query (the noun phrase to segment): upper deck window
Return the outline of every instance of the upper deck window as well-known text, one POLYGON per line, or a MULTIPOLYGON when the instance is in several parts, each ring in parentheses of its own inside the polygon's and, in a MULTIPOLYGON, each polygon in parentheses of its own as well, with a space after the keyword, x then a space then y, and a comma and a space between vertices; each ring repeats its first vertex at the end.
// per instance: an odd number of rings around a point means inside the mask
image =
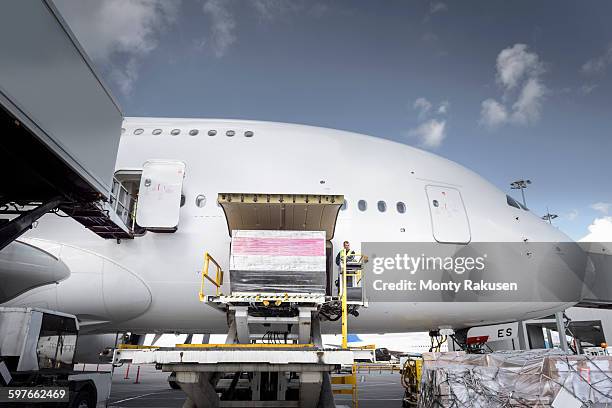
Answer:
POLYGON ((385 212, 387 208, 386 202, 381 200, 382 201, 378 201, 377 206, 379 211, 381 212, 385 212))
POLYGON ((144 129, 140 128, 138 128, 134 130, 134 135, 139 135, 143 133, 144 131, 144 129))
POLYGON ((162 129, 161 129, 157 128, 159 129, 154 129, 152 132, 153 135, 160 135, 162 133, 162 129))
POLYGON ((175 136, 180 134, 180 129, 174 129, 171 131, 171 135, 175 136))
POLYGON ((360 211, 366 211, 367 209, 367 203, 364 199, 358 201, 358 207, 360 211))
POLYGON ((189 131, 189 135, 194 136, 198 135, 199 131, 198 129, 193 129, 189 131))
POLYGON ((401 202, 397 202, 396 206, 398 213, 402 213, 402 214, 406 212, 406 205, 404 203, 400 201, 401 202))

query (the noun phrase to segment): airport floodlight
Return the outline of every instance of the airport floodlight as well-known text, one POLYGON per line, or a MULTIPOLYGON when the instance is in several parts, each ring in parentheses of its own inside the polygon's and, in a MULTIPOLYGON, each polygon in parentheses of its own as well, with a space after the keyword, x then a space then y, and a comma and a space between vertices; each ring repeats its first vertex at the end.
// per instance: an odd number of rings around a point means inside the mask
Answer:
POLYGON ((558 215, 556 214, 552 214, 548 212, 543 217, 542 215, 542 219, 549 222, 551 224, 552 224, 552 220, 558 218, 558 215))
POLYGON ((529 184, 531 184, 531 180, 528 179, 524 180, 521 179, 510 183, 511 189, 520 189, 521 191, 523 203, 524 207, 527 207, 526 202, 525 196, 524 189, 528 187, 529 184))

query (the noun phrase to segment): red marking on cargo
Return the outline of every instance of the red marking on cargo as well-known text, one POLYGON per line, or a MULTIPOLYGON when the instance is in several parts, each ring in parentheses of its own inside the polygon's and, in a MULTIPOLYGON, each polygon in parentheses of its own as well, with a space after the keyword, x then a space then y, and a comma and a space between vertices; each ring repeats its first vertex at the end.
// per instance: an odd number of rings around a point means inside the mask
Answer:
POLYGON ((325 256, 324 242, 322 239, 306 238, 270 238, 248 237, 235 237, 232 241, 232 253, 236 255, 256 255, 279 256, 325 256))
POLYGON ((475 344, 483 344, 487 342, 489 337, 488 335, 483 335, 485 336, 481 336, 469 337, 467 339, 467 343, 468 345, 475 344))

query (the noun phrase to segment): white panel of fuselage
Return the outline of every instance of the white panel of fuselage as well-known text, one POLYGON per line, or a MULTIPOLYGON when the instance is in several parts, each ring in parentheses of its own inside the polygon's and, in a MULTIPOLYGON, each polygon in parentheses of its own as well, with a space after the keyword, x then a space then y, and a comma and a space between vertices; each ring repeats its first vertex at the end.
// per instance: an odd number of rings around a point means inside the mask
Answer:
POLYGON ((471 241, 471 237, 470 228, 467 215, 460 192, 454 188, 441 186, 427 185, 426 189, 429 205, 432 223, 432 231, 435 240, 442 243, 456 243, 465 244, 471 241))

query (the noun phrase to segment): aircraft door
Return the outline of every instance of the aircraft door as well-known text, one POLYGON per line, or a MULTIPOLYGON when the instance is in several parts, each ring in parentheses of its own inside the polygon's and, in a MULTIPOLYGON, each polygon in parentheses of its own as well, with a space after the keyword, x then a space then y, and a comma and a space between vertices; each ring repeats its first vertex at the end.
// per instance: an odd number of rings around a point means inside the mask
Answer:
POLYGON ((443 243, 451 243, 466 244, 470 242, 471 236, 469 222, 460 191, 455 188, 431 185, 426 185, 426 194, 428 199, 434 239, 438 242, 443 243))
POLYGON ((185 164, 179 161, 151 160, 144 163, 142 177, 140 183, 136 217, 137 224, 149 230, 172 232, 178 228, 183 179, 185 175, 185 164))

